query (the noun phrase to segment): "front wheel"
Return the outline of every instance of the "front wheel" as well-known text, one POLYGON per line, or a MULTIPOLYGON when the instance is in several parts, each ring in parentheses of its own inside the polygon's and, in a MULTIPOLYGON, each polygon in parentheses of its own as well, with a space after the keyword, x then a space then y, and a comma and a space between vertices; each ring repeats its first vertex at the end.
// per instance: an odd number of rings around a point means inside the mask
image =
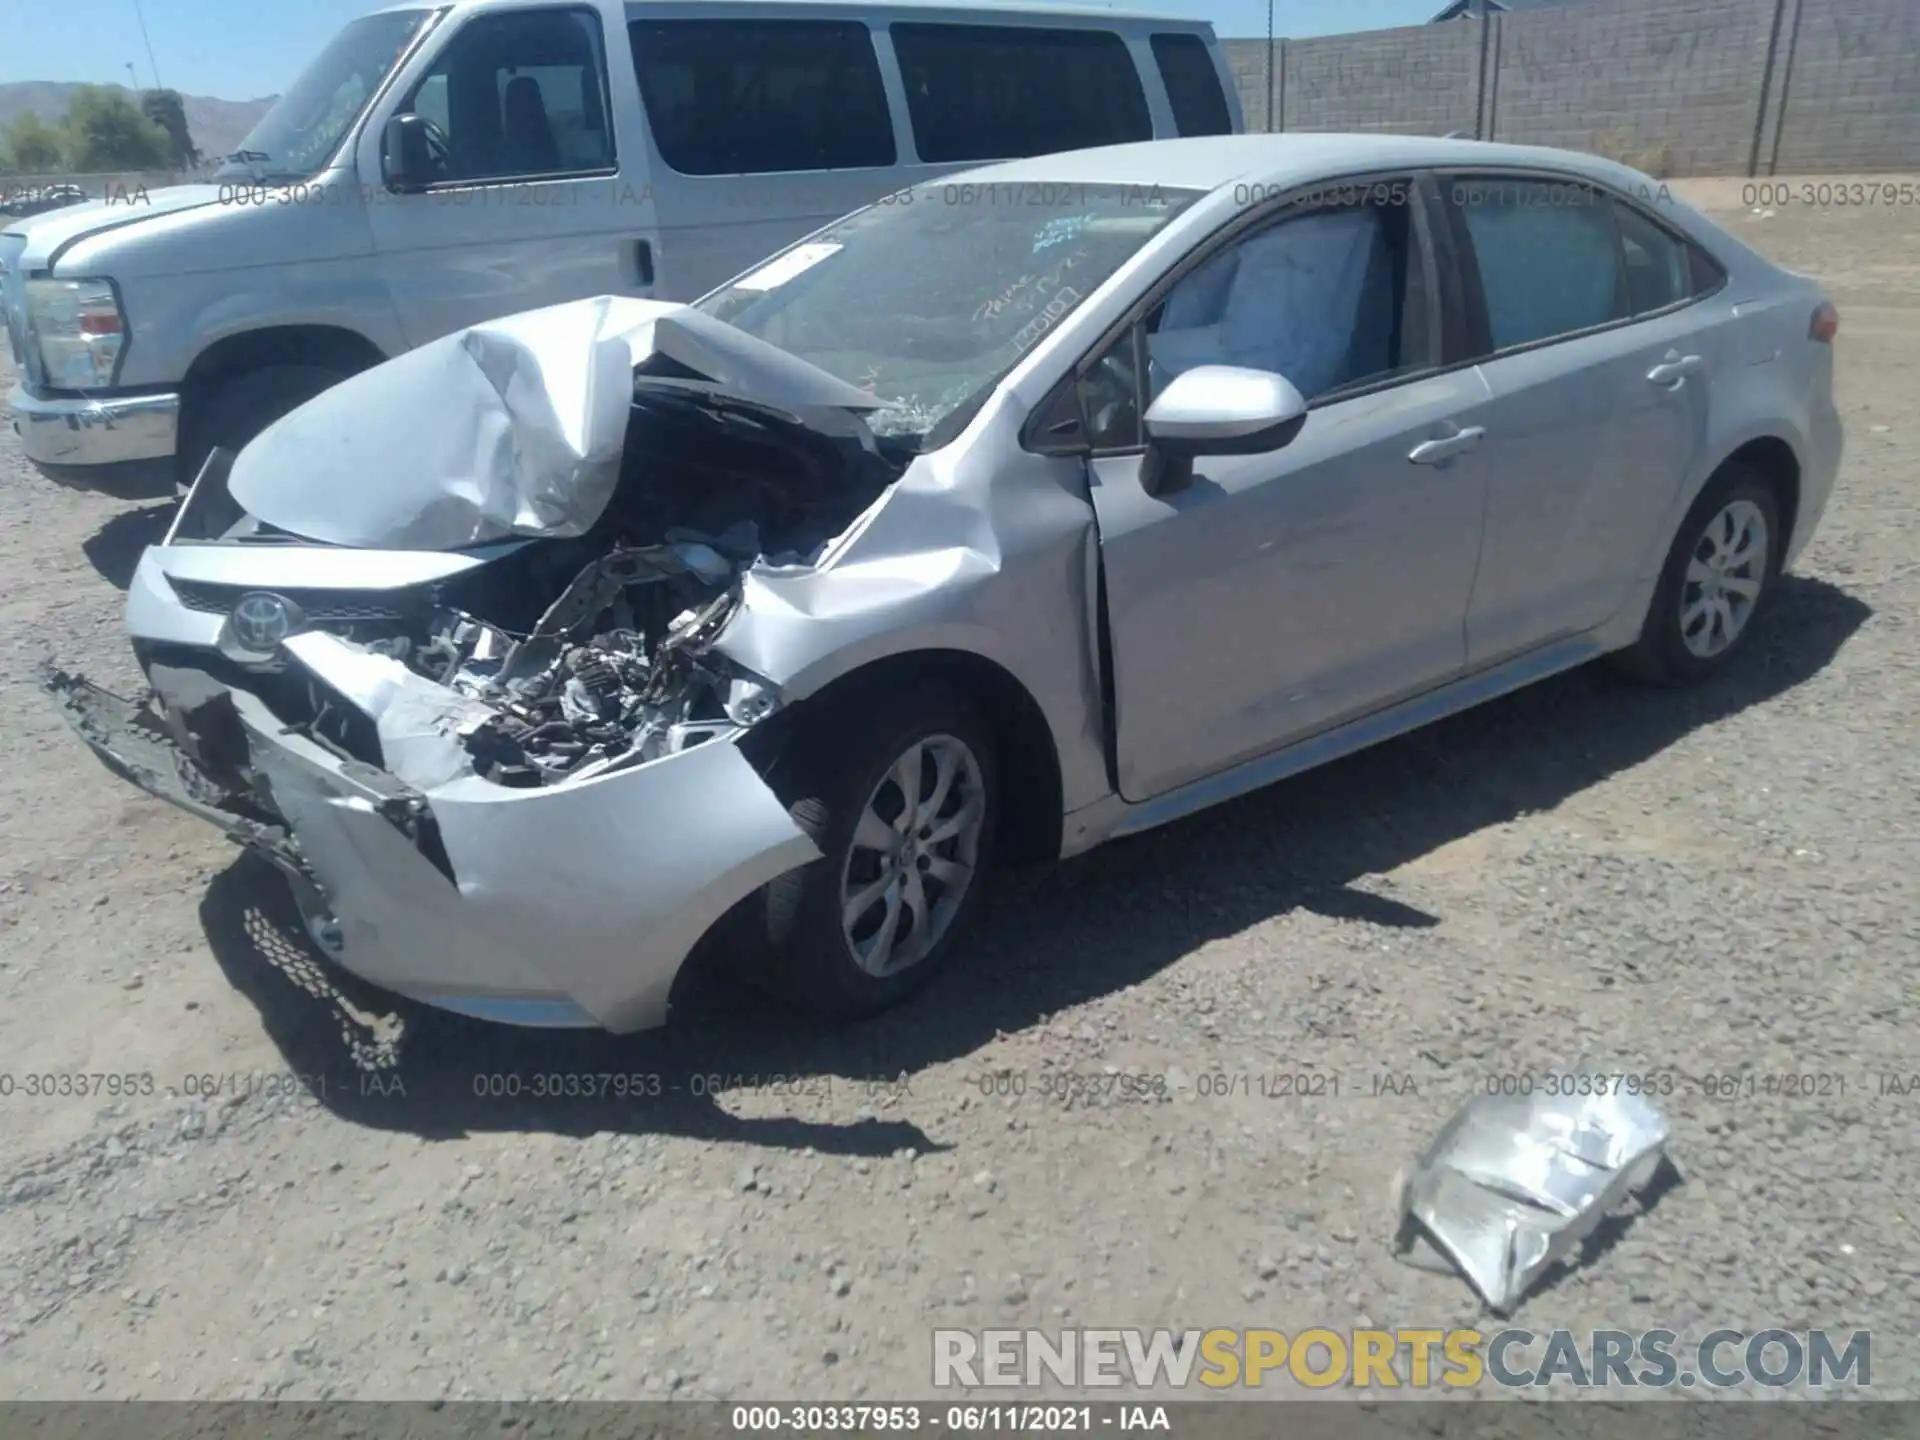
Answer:
POLYGON ((823 851, 823 858, 773 881, 764 892, 767 949, 763 977, 768 986, 814 1012, 838 1018, 870 1014, 898 1002, 930 980, 956 948, 978 906, 991 860, 997 809, 997 765, 992 733, 965 697, 938 686, 880 699, 860 714, 840 711, 833 726, 819 724, 805 740, 791 815, 823 851))
POLYGON ((1741 466, 1731 466, 1708 485, 1683 522, 1668 556, 1638 641, 1617 657, 1622 669, 1657 684, 1678 685, 1699 680, 1721 669, 1744 642, 1776 576, 1784 541, 1775 493, 1763 477, 1741 466))

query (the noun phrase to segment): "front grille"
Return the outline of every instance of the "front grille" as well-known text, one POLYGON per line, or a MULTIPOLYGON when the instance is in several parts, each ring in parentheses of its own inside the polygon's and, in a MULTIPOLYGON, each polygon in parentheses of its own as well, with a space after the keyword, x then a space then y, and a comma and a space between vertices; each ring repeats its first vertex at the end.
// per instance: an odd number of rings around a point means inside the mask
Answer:
MULTIPOLYGON (((316 622, 395 621, 405 618, 408 611, 403 592, 339 590, 272 590, 295 605, 308 620, 316 622)), ((265 586, 242 586, 168 578, 168 584, 188 608, 200 612, 227 615, 242 596, 264 590, 265 586)))

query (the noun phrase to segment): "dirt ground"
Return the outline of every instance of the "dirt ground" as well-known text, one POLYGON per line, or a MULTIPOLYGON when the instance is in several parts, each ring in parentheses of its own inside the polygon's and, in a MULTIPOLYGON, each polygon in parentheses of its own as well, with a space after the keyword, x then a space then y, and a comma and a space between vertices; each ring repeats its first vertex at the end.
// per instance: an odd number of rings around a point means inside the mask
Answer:
POLYGON ((0 1084, 0 1378, 0 1397, 904 1397, 930 1395, 934 1326, 1456 1325, 1482 1319, 1464 1284, 1390 1259, 1392 1175, 1487 1077, 1597 1061, 1606 1069, 1742 1077, 1728 1099, 1684 1088, 1667 1102, 1682 1184, 1522 1310, 1528 1328, 1871 1328, 1877 1395, 1920 1396, 1920 1103, 1882 1080, 1920 1070, 1914 1042, 1920 947, 1920 207, 1789 203, 1755 214, 1735 181, 1685 184, 1778 261, 1824 278, 1842 311, 1838 377, 1850 448, 1826 523, 1734 673, 1694 693, 1647 693, 1588 670, 1001 892, 967 960, 913 1006, 860 1028, 828 1033, 719 995, 650 1037, 515 1033, 419 1010, 342 979, 307 951, 279 882, 196 823, 109 777, 62 726, 32 680, 43 656, 130 685, 120 591, 164 512, 56 489, 0 440, 0 1084), (586 1072, 661 1076, 658 1098, 591 1102, 490 1098, 500 1078, 586 1072), (29 1075, 133 1075, 131 1096, 29 1096, 29 1075), (1261 1098, 1279 1075, 1322 1076, 1315 1098, 1261 1098), (1164 1077, 1169 1099, 1122 1097, 1118 1075, 1164 1077), (1834 1076, 1808 1096, 1769 1093, 1772 1075, 1834 1076))

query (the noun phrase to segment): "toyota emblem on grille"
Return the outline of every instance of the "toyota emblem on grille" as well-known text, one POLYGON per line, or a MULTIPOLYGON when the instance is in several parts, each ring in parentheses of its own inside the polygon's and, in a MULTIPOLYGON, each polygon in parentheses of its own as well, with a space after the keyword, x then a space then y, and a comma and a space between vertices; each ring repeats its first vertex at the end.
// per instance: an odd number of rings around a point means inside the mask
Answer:
POLYGON ((240 597, 232 610, 229 625, 234 641, 247 650, 264 653, 272 651, 303 626, 303 618, 297 606, 283 596, 267 592, 251 592, 240 597))

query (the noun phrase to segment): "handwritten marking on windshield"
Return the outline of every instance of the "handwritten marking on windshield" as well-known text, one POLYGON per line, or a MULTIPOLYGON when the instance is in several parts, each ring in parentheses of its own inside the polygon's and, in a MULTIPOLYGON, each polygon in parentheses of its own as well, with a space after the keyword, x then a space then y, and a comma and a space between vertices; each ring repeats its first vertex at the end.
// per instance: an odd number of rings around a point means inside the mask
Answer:
POLYGON ((1084 249, 1068 255, 1050 272, 1029 272, 1013 282, 1002 291, 982 303, 971 318, 977 323, 995 318, 1025 300, 1039 297, 1059 287, 1067 271, 1077 266, 1087 256, 1084 249))
POLYGON ((1013 344, 1016 354, 1023 354, 1048 333, 1055 323, 1072 309, 1083 297, 1071 286, 1062 288, 1037 316, 1026 324, 1014 337, 1013 344))
POLYGON ((1050 221, 1044 226, 1032 246, 1032 253, 1037 254, 1044 250, 1073 239, 1099 216, 1092 212, 1060 218, 1050 221))

